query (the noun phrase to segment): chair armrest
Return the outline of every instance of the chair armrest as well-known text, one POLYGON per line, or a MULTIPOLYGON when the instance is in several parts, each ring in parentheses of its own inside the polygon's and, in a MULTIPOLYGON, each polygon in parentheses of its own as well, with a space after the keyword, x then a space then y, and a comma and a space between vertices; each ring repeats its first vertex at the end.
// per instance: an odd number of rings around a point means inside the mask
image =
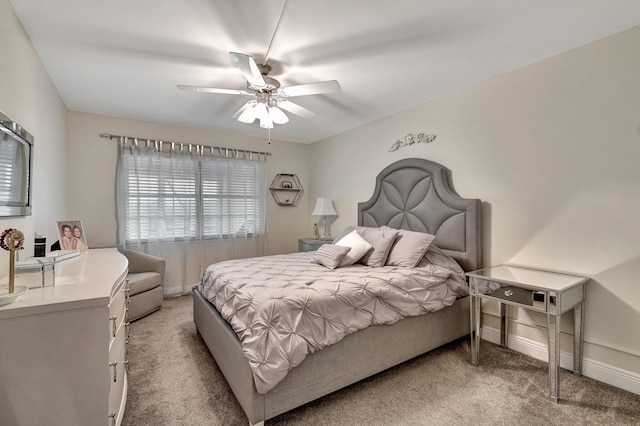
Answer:
POLYGON ((128 259, 129 265, 129 273, 155 272, 161 274, 161 281, 164 285, 164 278, 166 261, 162 258, 140 252, 119 248, 118 250, 128 259))

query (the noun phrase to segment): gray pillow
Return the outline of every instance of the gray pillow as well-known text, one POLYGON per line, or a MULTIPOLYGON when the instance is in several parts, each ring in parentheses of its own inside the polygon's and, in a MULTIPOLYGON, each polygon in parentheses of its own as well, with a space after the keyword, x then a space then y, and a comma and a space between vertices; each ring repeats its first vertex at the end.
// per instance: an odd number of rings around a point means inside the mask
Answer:
MULTIPOLYGON (((434 235, 424 233, 405 230, 398 230, 398 234, 387 259, 386 265, 395 266, 400 266, 413 268, 419 263, 435 239, 434 235)), ((383 225, 382 230, 392 231, 394 229, 383 225)))
POLYGON ((324 244, 320 246, 314 255, 311 259, 311 262, 322 265, 328 268, 333 269, 337 268, 341 263, 347 254, 350 250, 350 247, 338 246, 331 244, 324 244))
POLYGON ((399 232, 397 230, 389 228, 384 229, 365 227, 358 227, 357 230, 373 247, 360 259, 359 263, 373 267, 380 267, 385 266, 386 261, 396 238, 399 232))

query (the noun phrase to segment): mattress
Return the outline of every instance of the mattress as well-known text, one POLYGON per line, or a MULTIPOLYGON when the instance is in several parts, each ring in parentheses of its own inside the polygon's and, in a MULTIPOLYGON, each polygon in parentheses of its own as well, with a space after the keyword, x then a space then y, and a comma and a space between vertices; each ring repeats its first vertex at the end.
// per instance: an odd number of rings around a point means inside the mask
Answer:
POLYGON ((339 341, 350 334, 373 325, 392 324, 408 316, 416 316, 439 310, 454 303, 457 298, 469 295, 462 270, 455 261, 433 246, 415 268, 388 266, 374 268, 358 264, 332 270, 311 262, 314 252, 306 252, 229 261, 213 264, 207 268, 200 283, 195 288, 212 303, 238 335, 243 352, 248 359, 258 393, 265 393, 272 389, 286 376, 289 370, 302 362, 307 355, 339 341))

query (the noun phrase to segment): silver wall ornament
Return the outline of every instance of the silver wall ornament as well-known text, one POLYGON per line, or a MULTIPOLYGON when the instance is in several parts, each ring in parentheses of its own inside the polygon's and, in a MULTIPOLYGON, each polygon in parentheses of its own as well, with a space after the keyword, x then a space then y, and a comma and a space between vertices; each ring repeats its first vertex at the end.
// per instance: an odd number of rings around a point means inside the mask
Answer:
POLYGON ((399 139, 389 148, 389 152, 393 152, 396 151, 402 147, 412 145, 416 143, 429 143, 436 139, 436 135, 429 135, 425 133, 420 133, 416 134, 408 134, 401 139, 399 139))

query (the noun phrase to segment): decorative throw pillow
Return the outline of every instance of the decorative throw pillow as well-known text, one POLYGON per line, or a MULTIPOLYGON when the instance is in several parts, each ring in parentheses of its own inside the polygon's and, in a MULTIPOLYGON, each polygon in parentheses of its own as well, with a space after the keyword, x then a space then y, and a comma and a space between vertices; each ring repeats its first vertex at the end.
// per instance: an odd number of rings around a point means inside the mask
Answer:
POLYGON ((354 226, 348 226, 345 228, 335 236, 331 244, 335 244, 341 239, 347 235, 355 229, 357 228, 354 226))
POLYGON ((314 263, 319 264, 331 269, 334 269, 340 266, 341 263, 347 254, 350 250, 349 247, 333 245, 334 244, 324 244, 320 246, 314 255, 311 260, 314 263))
POLYGON ((355 263, 367 253, 372 247, 355 229, 339 240, 335 245, 349 247, 349 251, 343 260, 340 266, 347 266, 355 263))
MULTIPOLYGON (((405 230, 398 230, 398 234, 387 259, 386 265, 409 267, 413 268, 418 264, 436 238, 434 235, 424 233, 405 230)), ((392 230, 394 229, 383 225, 382 230, 392 230)))
POLYGON ((357 229, 364 239, 372 245, 372 248, 360 259, 359 263, 373 267, 380 267, 384 266, 394 242, 398 234, 398 231, 390 228, 385 229, 366 227, 358 227, 357 229))

